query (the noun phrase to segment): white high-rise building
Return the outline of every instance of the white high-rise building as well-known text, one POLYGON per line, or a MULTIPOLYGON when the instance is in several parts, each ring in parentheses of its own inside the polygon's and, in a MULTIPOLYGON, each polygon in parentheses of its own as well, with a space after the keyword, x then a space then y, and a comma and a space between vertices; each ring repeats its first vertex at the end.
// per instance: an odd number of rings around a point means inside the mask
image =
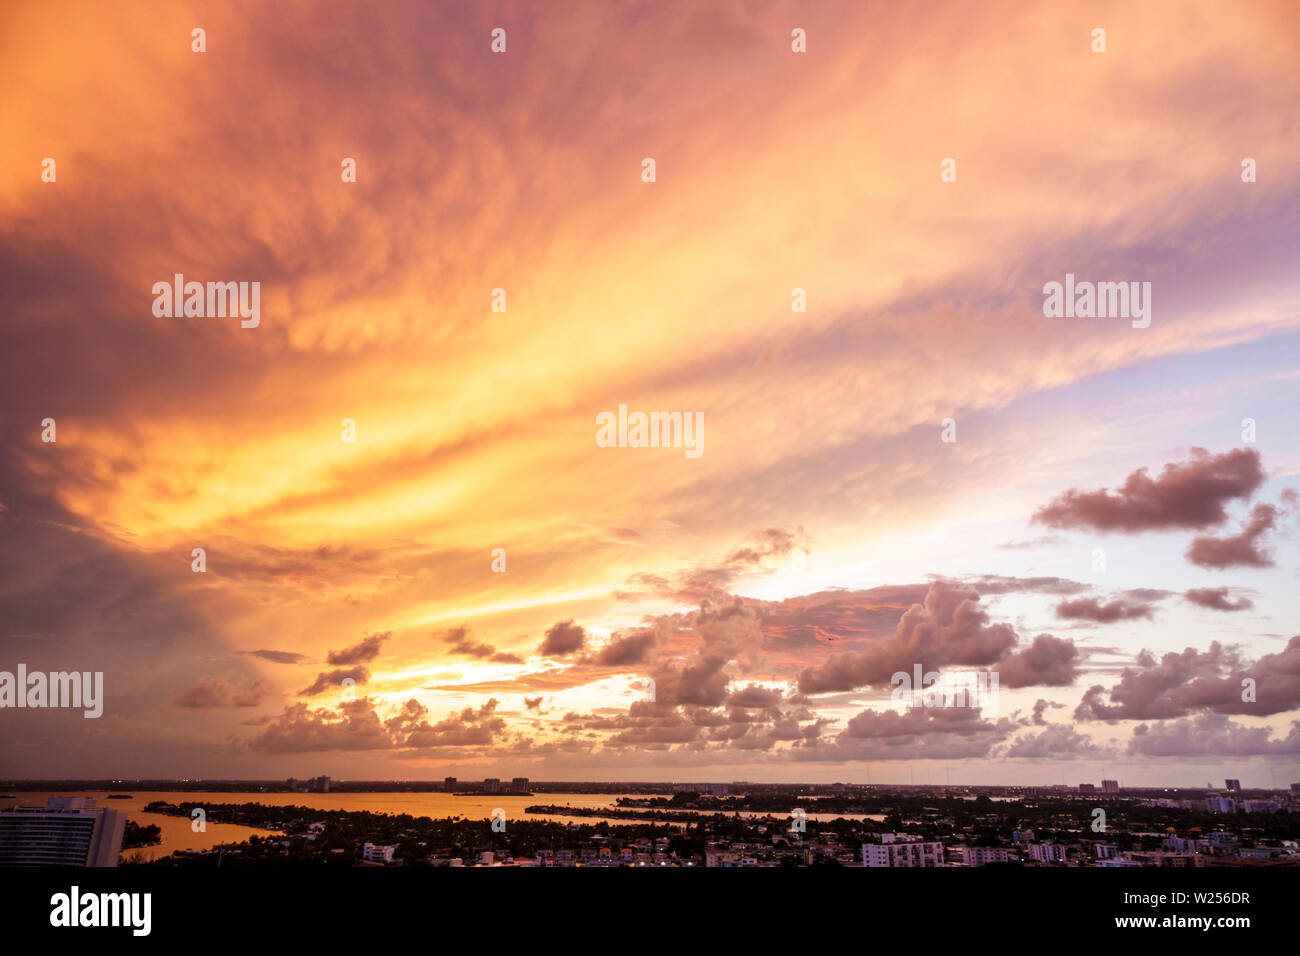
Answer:
POLYGON ((862 859, 864 867, 940 867, 944 865, 944 848, 942 843, 936 842, 909 841, 877 844, 862 844, 862 859))
POLYGON ((1031 859, 1045 863, 1066 861, 1066 846, 1057 844, 1045 843, 1030 845, 1029 850, 1031 859))
POLYGON ((107 867, 118 865, 126 820, 125 814, 115 810, 97 808, 92 797, 50 797, 45 807, 16 807, 0 813, 0 866, 84 866, 107 867))
POLYGON ((992 863, 1002 863, 1015 862, 1019 859, 1015 851, 1007 848, 999 847, 988 847, 966 846, 962 852, 962 861, 969 865, 976 866, 983 866, 992 863))
POLYGON ((393 861, 394 853, 397 847, 396 845, 378 845, 368 842, 363 845, 363 859, 368 862, 385 863, 390 863, 393 861))
POLYGON ((1237 805, 1235 799, 1220 796, 1216 794, 1206 798, 1205 802, 1206 810, 1211 813, 1227 813, 1232 814, 1236 813, 1237 805))
POLYGON ((1277 802, 1273 800, 1248 799, 1243 802, 1243 807, 1246 813, 1278 813, 1281 809, 1281 805, 1277 802))

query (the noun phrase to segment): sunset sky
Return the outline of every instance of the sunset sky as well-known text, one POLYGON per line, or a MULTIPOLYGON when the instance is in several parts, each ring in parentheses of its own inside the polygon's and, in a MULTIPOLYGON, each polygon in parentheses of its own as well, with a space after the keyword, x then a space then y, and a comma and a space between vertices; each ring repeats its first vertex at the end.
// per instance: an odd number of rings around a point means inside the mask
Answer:
POLYGON ((476 778, 1042 783, 1118 780, 1125 785, 1284 785, 1300 778, 1300 12, 1293 3, 732 3, 384 3, 382 20, 359 3, 4 4, 0 27, 0 669, 103 671, 105 711, 0 710, 0 775, 17 777, 476 778), (1000 673, 999 710, 901 708, 890 700, 890 674, 913 668, 1000 673), (1151 320, 1044 317, 1045 283, 1078 280, 1151 282, 1151 320), (628 409, 703 413, 702 452, 596 445, 597 415, 628 409), (155 316, 152 286, 180 273, 189 281, 260 282, 260 319, 155 316))

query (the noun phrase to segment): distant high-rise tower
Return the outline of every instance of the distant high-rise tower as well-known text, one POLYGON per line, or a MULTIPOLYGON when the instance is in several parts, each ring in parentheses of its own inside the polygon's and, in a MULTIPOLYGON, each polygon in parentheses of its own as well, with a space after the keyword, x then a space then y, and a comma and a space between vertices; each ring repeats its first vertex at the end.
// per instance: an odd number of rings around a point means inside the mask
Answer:
POLYGON ((107 867, 118 865, 126 820, 125 814, 120 811, 96 808, 94 799, 83 797, 50 797, 45 807, 16 807, 0 813, 0 866, 84 866, 107 867))
POLYGON ((1103 792, 1108 793, 1118 793, 1120 789, 1118 782, 1115 780, 1103 780, 1102 783, 1103 792))
POLYGON ((1229 791, 1241 791, 1241 787, 1240 780, 1235 778, 1227 778, 1225 781, 1225 789, 1229 791))
POLYGON ((499 778, 485 778, 483 785, 483 790, 487 793, 498 793, 501 789, 501 783, 499 778))
POLYGON ((1212 794, 1206 798, 1205 803, 1207 811, 1211 813, 1220 813, 1235 814, 1237 809, 1236 801, 1230 798, 1223 797, 1216 794, 1212 794))
POLYGON ((529 788, 529 778, 525 777, 514 777, 511 786, 512 791, 519 792, 526 792, 529 788))
POLYGON ((457 777, 449 776, 444 779, 444 791, 451 792, 455 790, 458 782, 457 777))

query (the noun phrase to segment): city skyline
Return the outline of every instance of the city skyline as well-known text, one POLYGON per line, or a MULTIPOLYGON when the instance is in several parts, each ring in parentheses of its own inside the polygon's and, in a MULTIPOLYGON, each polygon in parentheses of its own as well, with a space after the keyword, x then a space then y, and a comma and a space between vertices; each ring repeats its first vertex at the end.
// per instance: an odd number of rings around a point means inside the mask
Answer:
POLYGON ((285 802, 275 794, 305 793, 292 780, 247 791, 213 780, 210 788, 107 793, 117 809, 100 809, 90 791, 74 797, 29 791, 17 806, 0 806, 0 857, 9 865, 198 867, 276 865, 354 867, 1290 867, 1300 860, 1291 819, 1300 806, 1300 782, 1277 794, 1121 789, 1115 780, 1072 789, 766 785, 741 783, 631 786, 626 792, 607 784, 540 784, 544 794, 502 789, 500 779, 464 787, 449 779, 440 794, 434 786, 330 790, 327 777, 312 781, 307 794, 285 802))
POLYGON ((283 785, 289 792, 349 793, 450 792, 458 790, 509 795, 531 786, 557 793, 608 791, 623 785, 644 787, 646 792, 697 792, 724 795, 734 790, 808 787, 812 791, 836 792, 847 789, 892 791, 923 790, 1041 792, 1064 790, 1082 793, 1103 793, 1172 791, 1213 794, 1252 791, 1300 795, 1300 783, 1243 785, 1239 778, 1223 778, 1222 786, 1207 780, 1204 785, 1126 785, 1115 779, 1037 784, 974 784, 964 780, 926 781, 867 781, 848 779, 825 782, 805 780, 760 781, 748 780, 632 780, 597 778, 585 780, 542 780, 515 776, 506 787, 506 778, 486 777, 478 780, 448 776, 441 780, 413 778, 390 779, 334 778, 322 775, 311 778, 290 777, 283 781, 255 778, 8 778, 0 782, 20 792, 43 789, 49 784, 68 791, 99 792, 100 786, 149 792, 180 786, 182 790, 219 793, 241 784, 257 785, 261 789, 283 785), (218 790, 206 791, 202 785, 217 785, 218 790), (386 785, 394 785, 399 790, 384 790, 386 785))
POLYGON ((1300 777, 1300 160, 1293 106, 1300 91, 1300 15, 1292 4, 1156 4, 765 6, 438 9, 398 2, 382 20, 344 3, 231 10, 5 8, 0 36, 7 64, 0 164, 0 768, 19 779, 590 780, 1101 786, 1199 788, 1208 779, 1283 790, 1300 777))

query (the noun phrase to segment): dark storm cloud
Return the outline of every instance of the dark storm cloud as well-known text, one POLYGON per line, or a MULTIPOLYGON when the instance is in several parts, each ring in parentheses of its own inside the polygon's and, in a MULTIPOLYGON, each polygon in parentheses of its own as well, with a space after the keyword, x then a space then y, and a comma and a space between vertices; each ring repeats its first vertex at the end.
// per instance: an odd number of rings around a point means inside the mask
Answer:
POLYGON ((624 712, 599 717, 571 714, 564 719, 583 731, 607 735, 605 746, 616 750, 673 749, 682 752, 722 751, 753 752, 769 751, 781 743, 816 740, 831 721, 817 718, 799 704, 782 711, 778 701, 763 711, 741 707, 726 709, 695 705, 667 706, 660 702, 636 701, 624 712))
POLYGON ((971 708, 913 708, 901 713, 894 711, 863 711, 851 718, 843 731, 833 738, 797 742, 788 752, 789 758, 799 762, 816 761, 954 759, 977 758, 988 756, 993 747, 1006 738, 1012 727, 1010 720, 994 722, 981 717, 978 710, 971 708))
POLYGON ((970 708, 912 708, 902 712, 865 710, 850 718, 843 733, 846 738, 881 738, 918 735, 934 733, 971 735, 992 726, 990 722, 980 718, 978 710, 970 708))
POLYGON ((1205 713, 1195 717, 1136 726, 1127 748, 1131 755, 1162 757, 1220 757, 1291 756, 1300 754, 1300 721, 1293 721, 1288 735, 1284 738, 1274 738, 1272 729, 1267 727, 1249 727, 1234 721, 1222 714, 1205 713))
POLYGON ((1074 727, 1066 724, 1053 724, 1040 731, 1019 737, 998 751, 999 757, 1054 760, 1068 758, 1094 758, 1111 755, 1112 748, 1098 745, 1092 739, 1077 732, 1074 727))
POLYGON ((385 553, 374 549, 359 549, 347 546, 320 545, 314 548, 291 549, 258 544, 246 545, 231 541, 226 550, 209 549, 210 571, 222 577, 239 581, 265 581, 282 586, 293 585, 319 589, 328 583, 355 577, 380 577, 387 573, 381 561, 385 553))
POLYGON ((1055 607, 1056 616, 1064 619, 1083 620, 1106 623, 1143 618, 1148 619, 1153 617, 1154 607, 1150 604, 1121 598, 1106 602, 1096 598, 1080 598, 1062 602, 1055 607))
POLYGON ((613 732, 606 742, 609 747, 643 747, 654 745, 687 744, 700 738, 704 725, 692 720, 688 713, 676 707, 666 707, 639 701, 633 703, 626 714, 587 723, 588 727, 606 732, 613 732))
POLYGON ((491 699, 477 709, 469 707, 449 715, 439 722, 430 724, 427 719, 427 709, 414 700, 408 700, 400 720, 389 721, 389 728, 403 747, 422 749, 473 747, 488 747, 505 736, 506 722, 495 714, 499 701, 491 699))
POLYGON ((1087 528, 1099 531, 1141 532, 1150 530, 1201 529, 1222 524, 1228 517, 1224 506, 1231 500, 1248 498, 1261 486, 1265 479, 1258 450, 1238 449, 1213 456, 1204 448, 1192 448, 1188 461, 1165 464, 1158 478, 1152 479, 1145 468, 1130 473, 1123 486, 1114 492, 1104 489, 1088 492, 1070 489, 1036 512, 1033 520, 1055 528, 1087 528))
POLYGON ((1224 537, 1200 536, 1194 538, 1186 553, 1188 561, 1202 567, 1217 569, 1232 567, 1272 567, 1274 563, 1271 557, 1263 547, 1265 536, 1274 529, 1279 515, 1278 509, 1272 505, 1260 503, 1253 508, 1250 517, 1237 535, 1224 537))
POLYGON ((312 710, 302 702, 289 705, 281 715, 268 721, 265 729, 256 737, 240 742, 240 746, 251 750, 282 754, 328 751, 375 750, 392 748, 392 739, 367 697, 341 703, 336 708, 312 710))
POLYGON ((656 683, 656 700, 665 704, 691 704, 710 707, 721 705, 726 699, 731 677, 722 670, 730 660, 724 655, 702 655, 683 665, 669 664, 651 674, 656 683))
POLYGON ((370 674, 369 670, 363 665, 358 665, 350 668, 338 668, 320 673, 312 684, 298 692, 298 696, 315 696, 332 690, 341 692, 344 686, 342 682, 346 679, 352 679, 357 684, 363 684, 369 680, 370 674))
POLYGON ((654 629, 644 628, 628 632, 616 632, 608 643, 599 649, 593 657, 595 663, 606 666, 619 667, 643 663, 647 660, 658 639, 654 629))
POLYGON ((1073 678, 1074 644, 1044 634, 1020 653, 1014 653, 1019 639, 1008 624, 990 623, 988 613, 979 603, 979 593, 970 585, 938 580, 929 585, 924 604, 915 604, 902 615, 893 634, 872 643, 864 651, 833 654, 824 663, 806 668, 798 674, 799 691, 808 694, 850 690, 866 686, 887 687, 894 672, 911 673, 916 663, 932 670, 950 665, 985 666, 1001 662, 1002 678, 1010 686, 1026 686, 1032 682, 1067 683, 1073 678))
POLYGON ((300 653, 263 649, 251 651, 241 651, 236 653, 243 655, 256 657, 273 663, 286 664, 296 664, 311 663, 311 658, 300 653))
POLYGON ((337 750, 436 750, 442 748, 486 748, 502 739, 506 728, 505 721, 494 713, 498 702, 493 698, 477 709, 469 708, 451 714, 436 723, 429 723, 427 707, 411 698, 388 720, 381 719, 370 698, 360 698, 329 708, 310 709, 305 703, 292 704, 279 716, 268 720, 261 734, 238 743, 243 748, 271 753, 300 753, 337 750))
MULTIPOLYGON (((11 731, 0 735, 0 764, 14 774, 21 768, 37 768, 36 773, 76 775, 89 766, 119 765, 144 749, 146 740, 161 746, 157 720, 159 708, 171 708, 182 690, 211 675, 211 661, 232 656, 200 576, 191 572, 187 563, 145 555, 128 541, 115 541, 62 508, 36 475, 51 468, 64 469, 73 450, 52 444, 39 450, 49 462, 32 462, 32 451, 7 432, 0 436, 0 490, 6 509, 0 520, 0 659, 25 663, 31 671, 103 671, 107 718, 141 718, 108 737, 97 735, 84 746, 63 743, 70 735, 82 740, 88 728, 78 726, 71 732, 51 720, 23 724, 10 715, 11 731)), ((190 733, 190 716, 200 717, 196 708, 184 708, 192 714, 172 712, 166 728, 190 733)), ((239 686, 248 687, 257 675, 235 668, 239 686)))
POLYGON ((982 596, 1012 593, 1042 593, 1061 596, 1077 594, 1087 590, 1089 586, 1082 583, 1058 577, 1031 577, 1023 578, 998 575, 981 575, 968 580, 982 596))
POLYGON ((238 708, 256 707, 260 704, 262 697, 260 682, 254 682, 251 686, 244 688, 218 678, 203 678, 189 685, 175 701, 175 707, 199 709, 238 708))
POLYGON ((1048 723, 1043 716, 1047 709, 1061 709, 1067 705, 1039 698, 1035 703, 1033 710, 1032 724, 1039 726, 1044 726, 1048 723))
POLYGON ((929 588, 928 583, 857 590, 828 590, 762 605, 762 629, 778 648, 792 655, 801 655, 804 649, 826 644, 854 646, 863 640, 887 635, 895 629, 903 613, 914 604, 922 602, 929 588))
POLYGON ((368 636, 361 641, 340 651, 329 651, 326 662, 331 665, 342 666, 358 664, 374 660, 380 653, 384 642, 391 637, 392 632, 388 631, 368 636))
POLYGON ((539 645, 537 653, 543 656, 564 656, 577 652, 583 648, 586 637, 585 630, 570 620, 556 623, 547 631, 543 642, 539 645))
POLYGON ((1188 646, 1182 653, 1166 653, 1158 662, 1144 650, 1134 666, 1124 668, 1118 683, 1108 689, 1099 684, 1089 687, 1075 711, 1075 720, 1158 719, 1174 718, 1202 712, 1264 716, 1300 708, 1300 636, 1294 636, 1282 652, 1266 655, 1253 662, 1244 661, 1238 651, 1213 641, 1205 653, 1188 646), (1253 682, 1254 700, 1243 700, 1248 683, 1253 682))
POLYGON ((467 628, 462 626, 447 631, 443 636, 444 642, 450 645, 453 652, 481 660, 488 660, 495 663, 521 664, 525 661, 517 655, 498 651, 492 646, 483 642, 476 642, 471 639, 467 628))
POLYGON ((767 709, 778 705, 783 700, 783 692, 779 689, 770 689, 754 684, 750 684, 729 694, 725 701, 728 706, 746 708, 758 708, 767 709))
POLYGON ((1248 610, 1254 607, 1253 601, 1246 597, 1230 598, 1230 588, 1225 586, 1216 588, 1204 588, 1190 589, 1183 594, 1184 598, 1189 602, 1208 609, 1230 612, 1248 610))
POLYGON ((1067 686, 1073 684, 1076 677, 1079 652, 1072 641, 1057 638, 1049 634, 1039 634, 1025 650, 1013 653, 998 663, 997 668, 1001 684, 1009 688, 1036 686, 1067 686))

